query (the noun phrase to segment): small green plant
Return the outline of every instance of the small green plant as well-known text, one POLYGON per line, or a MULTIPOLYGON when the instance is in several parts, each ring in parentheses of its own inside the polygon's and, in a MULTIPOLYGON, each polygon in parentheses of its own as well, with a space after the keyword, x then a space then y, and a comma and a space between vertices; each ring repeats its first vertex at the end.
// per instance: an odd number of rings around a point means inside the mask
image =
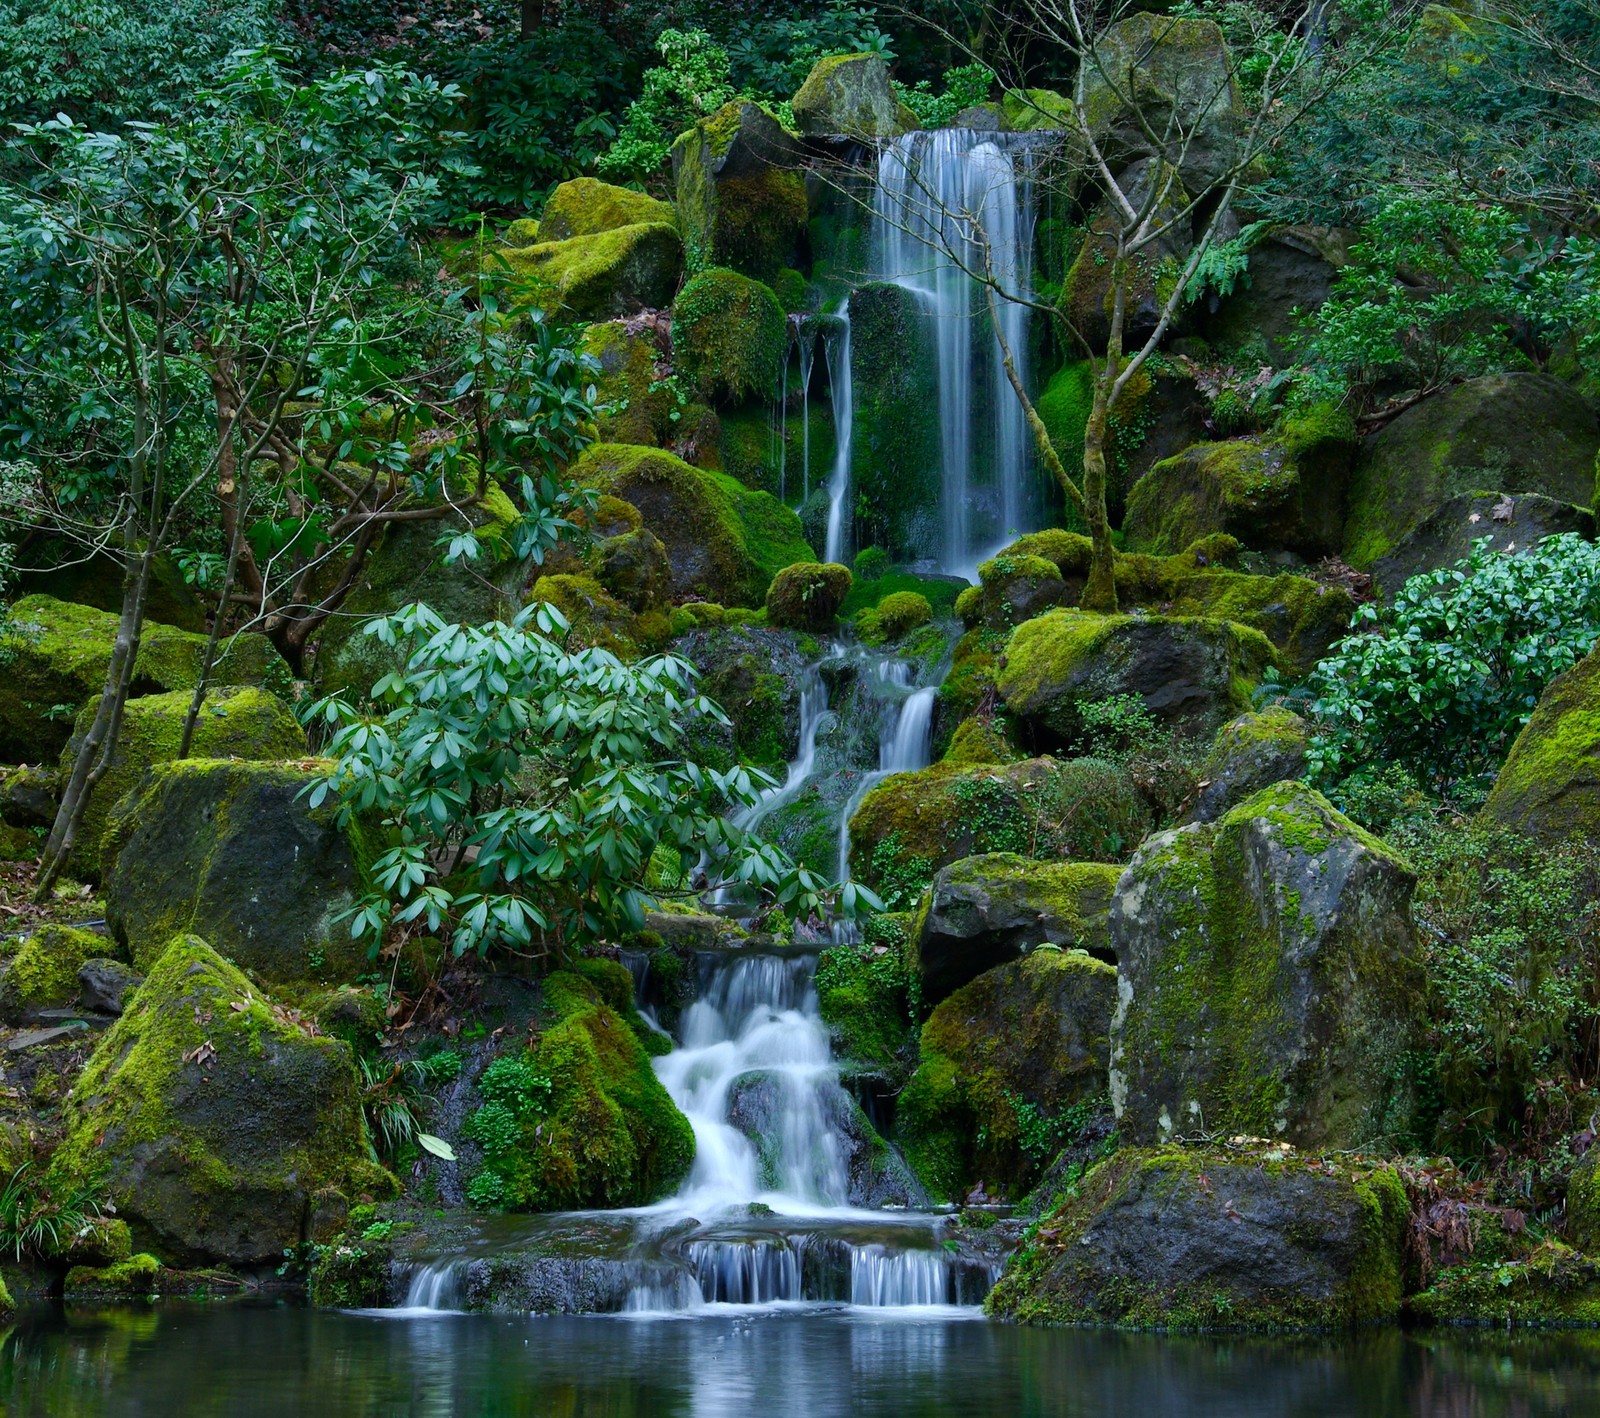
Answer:
POLYGON ((961 111, 987 102, 996 80, 994 71, 979 62, 948 69, 943 76, 943 92, 936 95, 929 80, 925 79, 912 86, 895 83, 896 97, 912 112, 924 128, 948 127, 961 111))
POLYGON ((678 133, 736 97, 728 53, 703 30, 669 28, 661 32, 656 47, 664 62, 646 72, 641 94, 629 107, 615 139, 596 164, 601 174, 616 178, 645 178, 661 169, 678 133))
POLYGON ((884 910, 891 912, 909 909, 915 905, 931 881, 934 869, 932 861, 919 855, 906 856, 904 842, 898 832, 891 831, 874 845, 870 858, 870 877, 876 884, 875 890, 884 910))
POLYGON ((58 1176, 37 1170, 31 1160, 16 1167, 0 1193, 0 1250, 8 1250, 18 1261, 26 1255, 38 1258, 57 1253, 88 1232, 94 1220, 111 1209, 101 1186, 95 1181, 58 1176))

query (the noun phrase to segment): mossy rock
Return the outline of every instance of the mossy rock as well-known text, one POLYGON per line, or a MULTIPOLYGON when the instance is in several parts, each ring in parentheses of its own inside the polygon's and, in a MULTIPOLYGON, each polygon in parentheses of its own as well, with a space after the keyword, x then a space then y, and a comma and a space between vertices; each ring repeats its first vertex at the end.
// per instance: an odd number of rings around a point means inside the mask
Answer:
POLYGON ((664 544, 650 530, 642 528, 607 539, 597 548, 598 568, 595 577, 605 589, 637 614, 664 605, 670 591, 671 571, 670 561, 664 544))
POLYGON ((1335 554, 1342 542, 1346 482, 1357 445, 1354 424, 1346 413, 1304 415, 1286 431, 1273 437, 1195 445, 1151 468, 1129 492, 1123 526, 1129 550, 1171 556, 1211 533, 1226 532, 1257 550, 1288 550, 1312 558, 1335 554))
POLYGON ((1149 811, 1125 769, 1097 759, 1060 760, 1036 758, 1014 763, 984 766, 942 761, 917 772, 891 775, 867 794, 849 822, 851 875, 877 891, 889 886, 918 895, 938 870, 960 859, 993 852, 1013 852, 1046 860, 1069 857, 1087 861, 1116 861, 1126 856, 1151 827, 1149 811))
POLYGON ((1024 1192, 1053 1153, 1052 1136, 1068 1107, 1105 1092, 1108 1032, 1117 992, 1115 968, 1076 950, 1044 949, 989 970, 958 989, 933 1010, 921 1032, 921 1065, 899 1097, 895 1136, 910 1165, 933 1196, 957 1201, 979 1180, 992 1191, 1024 1192))
POLYGON ((1310 736, 1307 723, 1292 711, 1277 705, 1244 714, 1222 726, 1200 770, 1199 790, 1189 816, 1193 822, 1212 822, 1256 792, 1284 780, 1304 777, 1310 736))
POLYGON ((340 1041, 314 1036, 200 939, 181 935, 167 946, 123 1015, 100 1041, 64 1106, 68 1135, 56 1162, 83 1175, 101 1173, 120 1214, 171 1259, 216 1261, 244 1265, 273 1261, 305 1239, 313 1195, 331 1186, 350 1198, 393 1194, 394 1179, 368 1160, 359 1089, 349 1048, 340 1041))
POLYGON ((929 623, 933 618, 933 608, 926 595, 918 591, 895 591, 883 597, 871 611, 875 636, 883 642, 899 641, 911 632, 929 623))
POLYGON ((819 59, 793 98, 792 109, 799 132, 809 135, 838 135, 867 140, 897 136, 906 129, 901 106, 894 93, 885 59, 875 54, 841 54, 819 59))
POLYGON ((510 617, 520 605, 527 568, 504 557, 507 533, 520 514, 502 488, 491 482, 481 504, 462 497, 451 511, 437 520, 391 523, 365 561, 355 585, 336 614, 326 621, 317 636, 314 676, 319 694, 343 693, 352 703, 365 699, 379 678, 403 668, 403 654, 363 632, 363 622, 371 616, 392 614, 405 605, 421 600, 447 621, 475 625, 510 617), (438 540, 442 534, 471 530, 482 548, 478 561, 454 565, 444 562, 438 540))
POLYGON ((1390 1148, 1407 1143, 1418 1112, 1417 1087, 1404 1062, 1423 1044, 1425 1024, 1420 956, 1409 908, 1416 878, 1392 850, 1337 812, 1314 789, 1285 781, 1251 796, 1211 826, 1195 825, 1159 834, 1144 843, 1121 878, 1111 910, 1112 945, 1120 971, 1122 1000, 1113 1030, 1112 1097, 1123 1136, 1136 1143, 1157 1142, 1200 1132, 1280 1138, 1304 1147, 1390 1148))
POLYGON ((714 268, 701 271, 686 283, 673 305, 672 335, 675 366, 710 400, 735 405, 751 399, 772 400, 775 396, 789 340, 788 322, 780 304, 767 286, 729 269, 714 268))
MULTIPOLYGON (((13 593, 24 596, 38 594, 115 613, 121 610, 125 569, 119 556, 105 549, 83 558, 81 550, 64 544, 59 549, 64 563, 45 570, 16 573, 13 593)), ((203 636, 207 631, 207 609, 170 557, 160 555, 153 560, 145 613, 150 621, 203 636)), ((29 559, 36 563, 44 558, 31 545, 29 559)))
POLYGON ((869 918, 861 943, 833 946, 820 954, 815 977, 820 1013, 833 1038, 836 1054, 851 1073, 866 1073, 899 1085, 909 1075, 908 1060, 914 1062, 917 1041, 911 1006, 911 978, 907 961, 909 916, 904 913, 885 913, 869 918))
MULTIPOLYGON (((118 615, 33 594, 14 602, 9 613, 13 631, 4 676, 0 676, 0 761, 37 764, 55 763, 71 734, 73 716, 87 701, 103 692, 118 624, 118 615)), ((130 690, 131 698, 194 688, 206 651, 206 637, 148 621, 144 626, 130 690)), ((243 634, 222 641, 211 675, 213 682, 259 685, 287 695, 291 684, 289 668, 263 635, 243 634)))
POLYGON ((59 781, 55 772, 50 769, 26 765, 0 766, 0 822, 15 828, 47 828, 52 825, 59 806, 58 794, 59 781))
POLYGON ((809 563, 785 568, 775 576, 767 592, 766 603, 769 623, 776 627, 800 630, 821 630, 832 627, 853 583, 852 572, 843 565, 809 563))
POLYGON ((1159 603, 1165 613, 1180 617, 1207 617, 1240 625, 1265 637, 1275 647, 1280 666, 1294 675, 1308 672, 1349 629, 1356 605, 1346 590, 1285 572, 1273 577, 1223 570, 1196 570, 1173 578, 1167 585, 1171 593, 1159 603))
POLYGON ((1404 1183, 1390 1168, 1281 1153, 1274 1149, 1164 1149, 1123 1149, 1090 1173, 1012 1258, 985 1306, 996 1317, 1027 1323, 1098 1325, 1129 1329, 1262 1331, 1344 1329, 1397 1319, 1403 1294, 1403 1255, 1409 1207, 1404 1183))
MULTIPOLYGON (((1039 555, 1017 554, 1009 550, 980 564, 978 571, 980 582, 976 595, 964 599, 959 608, 968 628, 983 626, 998 632, 1009 632, 1015 625, 1058 606, 1068 597, 1069 587, 1055 562, 1039 555)), ((1081 585, 1074 588, 1081 595, 1081 585)))
POLYGON ((1139 12, 1120 18, 1096 39, 1094 64, 1086 66, 1079 83, 1078 102, 1103 158, 1114 172, 1138 160, 1161 158, 1180 165, 1185 184, 1196 192, 1221 178, 1237 163, 1249 121, 1234 79, 1235 61, 1217 24, 1212 20, 1139 12))
POLYGON ((845 541, 881 545, 896 561, 914 561, 931 555, 940 546, 943 533, 940 511, 942 491, 938 420, 931 415, 938 405, 936 346, 928 317, 915 293, 897 284, 873 282, 859 286, 849 297, 851 361, 854 383, 854 414, 851 456, 855 533, 845 541))
POLYGON ((835 461, 836 445, 832 411, 826 400, 815 400, 803 408, 791 393, 787 415, 776 415, 772 406, 751 404, 736 410, 723 410, 718 416, 718 462, 721 469, 748 487, 773 494, 791 504, 799 503, 814 489, 823 488, 835 461))
MULTIPOLYGON (((100 877, 101 839, 115 805, 138 784, 150 767, 176 759, 193 691, 180 691, 132 700, 126 705, 119 734, 103 775, 85 804, 72 857, 73 869, 90 880, 100 877)), ((308 750, 305 735, 292 711, 281 699, 265 691, 245 686, 224 686, 208 690, 197 718, 189 756, 207 759, 279 760, 304 758, 308 750)), ((91 724, 99 701, 98 695, 79 712, 72 737, 62 754, 60 766, 63 777, 69 774, 80 745, 91 724)))
POLYGON ((709 627, 684 639, 675 649, 700 671, 699 690, 721 708, 732 723, 733 746, 739 762, 777 773, 798 753, 802 683, 807 663, 793 634, 777 629, 742 627, 709 627))
POLYGON ((1478 1261, 1449 1268, 1438 1274, 1426 1290, 1409 1298, 1406 1306, 1409 1316, 1439 1325, 1492 1326, 1498 1329, 1600 1327, 1600 1263, 1554 1241, 1547 1241, 1524 1259, 1478 1261))
POLYGON ((348 982, 367 969, 366 953, 340 916, 362 892, 371 849, 360 826, 339 827, 331 801, 313 809, 302 793, 319 775, 318 765, 190 759, 158 765, 114 810, 105 835, 102 855, 108 928, 139 968, 149 970, 175 935, 200 933, 239 965, 270 981, 348 982))
POLYGON ((677 138, 671 152, 679 220, 691 272, 711 266, 727 267, 762 281, 774 280, 780 271, 800 264, 809 210, 798 142, 775 118, 751 100, 734 100, 677 138))
POLYGON ((676 599, 706 601, 727 605, 761 606, 772 577, 789 564, 815 560, 793 512, 768 494, 751 491, 728 476, 695 468, 661 449, 599 443, 590 447, 572 468, 576 482, 624 500, 639 509, 646 526, 664 543, 671 566, 671 595, 676 599))
POLYGON ((593 178, 581 177, 558 184, 546 201, 537 227, 537 241, 545 243, 595 235, 625 227, 646 224, 675 225, 675 214, 671 205, 638 191, 605 183, 593 178))
POLYGON ((675 225, 659 221, 648 221, 588 235, 518 247, 498 247, 484 259, 495 271, 508 266, 518 281, 520 304, 559 311, 577 321, 601 321, 632 314, 642 309, 660 309, 670 305, 683 270, 684 248, 675 225))
POLYGON ((1014 853, 993 853, 966 858, 938 871, 912 920, 913 969, 920 975, 923 1003, 933 1005, 985 972, 1012 961, 1041 944, 1079 950, 1110 959, 1109 909, 1122 868, 1114 865, 1084 862, 1036 861, 1014 853))
POLYGON ((1076 131, 1075 111, 1071 100, 1053 90, 1039 88, 1007 90, 1002 96, 1001 105, 1005 131, 1017 132, 1058 131, 1076 131))
POLYGON ((1071 610, 1056 610, 1019 625, 1007 642, 996 685, 1008 708, 1039 734, 1069 741, 1079 730, 1078 706, 1114 695, 1136 695, 1157 720, 1188 736, 1209 736, 1227 719, 1249 708, 1250 691, 1277 657, 1269 640, 1259 632, 1233 622, 1208 617, 1098 616, 1071 610))
POLYGON ((1343 555, 1350 564, 1364 570, 1384 558, 1450 499, 1464 494, 1492 491, 1513 494, 1532 493, 1570 504, 1589 506, 1594 493, 1596 453, 1600 451, 1600 422, 1593 407, 1577 390, 1545 374, 1515 373, 1480 377, 1442 391, 1407 409, 1373 437, 1351 480, 1343 555))
POLYGON ((580 975, 562 970, 546 977, 543 993, 551 1019, 519 1060, 527 1067, 523 1077, 542 1080, 544 1086, 493 1098, 469 1122, 467 1131, 484 1145, 485 1163, 471 1184, 473 1198, 525 1211, 647 1204, 669 1194, 687 1177, 695 1151, 692 1129, 653 1072, 648 1054, 622 1017, 604 1001, 595 985, 580 975))
POLYGON ((674 400, 669 388, 659 386, 657 365, 663 357, 655 342, 644 334, 631 333, 625 320, 589 324, 582 337, 581 352, 595 361, 594 380, 601 412, 595 422, 602 441, 663 446, 669 441, 674 400))
POLYGON ((107 954, 109 941, 93 932, 57 924, 44 925, 26 938, 5 966, 0 981, 0 1018, 16 1024, 42 1010, 70 1006, 79 995, 79 971, 87 961, 107 954))
POLYGON ((1576 834, 1593 840, 1600 836, 1600 652, 1600 647, 1549 683, 1501 769, 1482 811, 1487 820, 1520 835, 1551 843, 1576 834))
POLYGON ((1021 756, 1012 745, 993 717, 980 715, 963 720, 957 725, 941 758, 943 762, 965 765, 992 765, 1013 762, 1021 756))
POLYGON ((569 624, 564 640, 572 648, 602 648, 624 660, 633 660, 639 653, 639 623, 636 615, 593 577, 557 574, 542 576, 530 589, 529 602, 546 602, 558 610, 569 624))

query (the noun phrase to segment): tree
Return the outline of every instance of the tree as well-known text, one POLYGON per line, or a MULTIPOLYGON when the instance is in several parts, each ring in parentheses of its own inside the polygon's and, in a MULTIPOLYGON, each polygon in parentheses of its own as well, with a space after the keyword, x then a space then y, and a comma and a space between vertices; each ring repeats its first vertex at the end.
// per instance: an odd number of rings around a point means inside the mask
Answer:
MULTIPOLYGON (((984 230, 984 193, 969 193, 966 206, 953 212, 928 185, 911 180, 919 199, 937 219, 906 224, 916 234, 934 233, 942 252, 978 283, 985 294, 1005 373, 1025 416, 1041 461, 1088 530, 1094 551, 1082 605, 1099 611, 1116 609, 1115 558, 1107 512, 1107 462, 1112 414, 1237 230, 1234 205, 1304 116, 1331 95, 1368 53, 1359 38, 1345 45, 1341 5, 1313 0, 1284 19, 1241 5, 1228 6, 1233 45, 1215 21, 1189 15, 1153 16, 1127 0, 1100 7, 1081 0, 1018 0, 1009 26, 991 38, 984 60, 999 73, 1026 124, 1055 136, 1034 177, 1070 208, 1086 183, 1098 197, 1085 240, 1099 276, 1090 305, 1040 299, 998 266, 984 230), (1000 313, 1006 305, 1022 306, 1053 323, 1067 344, 1090 361, 1092 398, 1083 438, 1081 476, 1071 473, 1022 377, 1000 313), (1045 53, 1065 59, 1074 72, 1070 95, 1029 88, 1026 81, 1045 53)), ((946 32, 947 41, 961 48, 962 36, 946 32)))
POLYGON ((225 557, 224 602, 236 570, 248 575, 254 559, 247 522, 258 468, 276 469, 264 517, 302 549, 316 541, 359 557, 384 521, 414 515, 406 451, 391 438, 355 439, 376 357, 406 329, 405 314, 371 298, 385 268, 406 257, 410 235, 432 216, 456 93, 427 79, 380 67, 296 87, 270 50, 242 55, 219 88, 196 96, 190 113, 166 123, 129 125, 120 135, 96 133, 63 117, 19 128, 12 156, 28 161, 32 176, 0 185, 0 291, 10 314, 0 406, 0 456, 27 460, 38 472, 19 503, 0 509, 0 519, 67 537, 87 553, 111 551, 123 565, 122 610, 103 695, 67 782, 42 863, 38 889, 47 892, 71 847, 83 802, 110 760, 133 672, 154 565, 181 533, 214 518, 225 557), (323 434, 332 452, 308 457, 307 423, 323 434))

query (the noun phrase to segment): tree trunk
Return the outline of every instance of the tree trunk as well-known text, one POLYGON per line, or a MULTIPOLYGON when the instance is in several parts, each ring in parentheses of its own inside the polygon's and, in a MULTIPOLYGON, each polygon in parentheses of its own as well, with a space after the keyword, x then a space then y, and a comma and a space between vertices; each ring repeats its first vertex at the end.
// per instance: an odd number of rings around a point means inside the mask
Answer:
POLYGON ((1086 610, 1114 614, 1118 605, 1115 577, 1115 559, 1106 507, 1106 437, 1108 417, 1104 388, 1097 387, 1092 411, 1085 430, 1083 486, 1085 518, 1092 546, 1089 576, 1080 604, 1086 610))

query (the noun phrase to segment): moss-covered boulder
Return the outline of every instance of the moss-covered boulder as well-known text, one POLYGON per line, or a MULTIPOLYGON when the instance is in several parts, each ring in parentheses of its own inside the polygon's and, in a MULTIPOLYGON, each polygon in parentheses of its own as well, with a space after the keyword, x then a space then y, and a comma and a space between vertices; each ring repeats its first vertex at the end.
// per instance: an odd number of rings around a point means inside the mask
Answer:
POLYGON ((1156 1142, 1203 1132, 1280 1138, 1305 1147, 1393 1147, 1407 1139, 1418 1103, 1405 1060, 1421 1043, 1425 1021, 1418 949, 1409 907, 1416 878, 1392 850, 1334 810, 1318 792, 1287 781, 1257 793, 1212 825, 1195 825, 1159 834, 1142 845, 1121 879, 1111 909, 1112 946, 1118 962, 1121 996, 1113 1031, 1112 1096, 1123 1136, 1136 1143, 1156 1142))
POLYGON ((1077 100, 1102 154, 1114 171, 1136 160, 1159 157, 1180 166, 1184 180, 1195 192, 1217 180, 1238 161, 1239 145, 1247 130, 1247 117, 1233 78, 1234 62, 1219 26, 1212 20, 1139 12, 1118 20, 1097 37, 1093 63, 1084 63, 1079 74, 1077 100))
POLYGON ((1600 836, 1600 647, 1548 685, 1497 776, 1482 813, 1488 820, 1517 834, 1551 842, 1576 834, 1593 839, 1600 836))
POLYGON ((677 138, 672 150, 677 212, 691 271, 711 266, 727 267, 763 281, 774 280, 783 269, 797 267, 805 240, 808 206, 799 145, 774 117, 753 101, 734 100, 677 138))
POLYGON ((671 565, 665 546, 649 529, 642 528, 605 539, 597 549, 598 566, 595 577, 605 589, 635 612, 642 612, 663 605, 670 593, 671 565))
MULTIPOLYGON (((127 703, 116 743, 103 775, 85 804, 72 859, 78 873, 99 878, 101 840, 112 810, 152 766, 176 759, 193 691, 180 691, 137 699, 127 703)), ((193 758, 267 760, 302 758, 307 752, 306 737, 293 712, 279 697, 260 689, 226 685, 208 691, 197 718, 190 753, 193 758)), ((71 739, 61 755, 61 772, 68 774, 84 735, 88 732, 98 701, 98 696, 80 710, 71 739)))
POLYGON ((707 399, 735 404, 751 399, 774 399, 790 336, 786 316, 769 287, 729 269, 713 268, 699 273, 686 283, 673 305, 672 336, 675 365, 707 399))
MULTIPOLYGON (((110 550, 99 550, 85 558, 80 547, 62 543, 53 549, 62 559, 61 564, 39 570, 16 573, 12 584, 16 595, 41 595, 110 612, 121 611, 125 571, 121 557, 110 550)), ((170 557, 160 555, 153 561, 145 614, 152 622, 201 635, 207 632, 207 608, 170 557)), ((41 547, 29 547, 29 560, 44 566, 53 553, 48 541, 41 547)))
POLYGON ((901 640, 912 632, 928 624, 934 617, 933 607, 927 596, 918 591, 903 590, 889 592, 874 606, 864 609, 858 614, 857 625, 864 641, 874 644, 890 643, 901 640))
POLYGON ((193 759, 159 765, 116 807, 105 834, 102 859, 108 928, 139 968, 148 970, 176 934, 199 933, 238 965, 270 981, 351 980, 366 967, 365 951, 338 917, 361 894, 368 849, 359 828, 339 828, 331 802, 313 809, 301 793, 318 776, 315 766, 193 759))
POLYGON ((625 660, 633 660, 639 653, 640 626, 638 617, 594 577, 559 573, 540 577, 528 593, 529 602, 545 602, 561 613, 567 623, 566 641, 573 648, 602 648, 625 660))
POLYGON ((768 770, 779 770, 798 753, 801 698, 807 663, 793 633, 760 627, 714 627, 693 631, 673 648, 700 671, 700 691, 719 705, 731 721, 734 747, 739 761, 768 770))
POLYGON ((1040 735, 1070 740, 1079 730, 1079 705, 1115 695, 1136 695, 1159 721, 1190 736, 1210 735, 1223 722, 1248 708, 1250 691, 1276 657, 1271 643, 1258 631, 1230 621, 1207 617, 1101 616, 1060 609, 1024 622, 1009 637, 995 685, 1008 708, 1040 735))
POLYGON ((795 122, 801 133, 811 135, 839 135, 859 139, 890 138, 917 125, 895 97, 885 60, 877 54, 846 54, 829 56, 818 60, 791 102, 795 122))
POLYGON ((802 630, 821 630, 832 626, 853 582, 852 574, 847 567, 837 564, 804 563, 781 570, 774 578, 767 592, 766 603, 769 623, 777 627, 802 630))
POLYGON ((1170 597, 1158 602, 1165 612, 1176 617, 1209 617, 1238 624, 1262 635, 1276 648, 1280 665, 1294 674, 1303 674, 1324 657, 1332 643, 1347 633, 1356 605, 1345 589, 1284 572, 1276 576, 1253 575, 1227 570, 1202 570, 1180 576, 1170 583, 1170 597))
POLYGON ((1070 99, 1053 90, 1034 88, 1006 90, 1000 104, 1004 127, 1007 131, 1022 132, 1076 130, 1075 110, 1070 99))
MULTIPOLYGON (((33 594, 16 601, 11 608, 12 635, 4 675, 0 677, 0 761, 53 765, 70 737, 74 713, 103 690, 119 620, 116 614, 33 594)), ((145 622, 130 691, 131 698, 194 687, 203 661, 207 638, 153 622, 145 622)), ((243 634, 223 641, 211 675, 213 682, 256 685, 287 692, 291 681, 287 665, 263 635, 243 634)))
MULTIPOLYGON (((1018 554, 1008 550, 980 564, 978 569, 980 584, 973 596, 965 598, 958 608, 969 628, 983 625, 996 632, 1009 632, 1015 625, 1060 605, 1069 596, 1069 587, 1056 563, 1039 555, 1018 554)), ((1075 588, 1081 595, 1081 585, 1075 588)))
POLYGON ((998 1317, 1029 1323, 1106 1325, 1132 1329, 1263 1330, 1348 1328, 1398 1318, 1403 1291, 1403 1258, 1409 1210, 1405 1186, 1394 1170, 1281 1152, 1274 1148, 1196 1149, 1123 1149, 1087 1176, 1013 1257, 986 1305, 998 1317))
POLYGON ((312 1034, 295 1016, 261 995, 239 970, 194 936, 179 936, 162 951, 147 980, 96 1048, 65 1104, 67 1138, 57 1163, 85 1174, 101 1173, 120 1214, 133 1225, 136 1241, 153 1245, 167 1259, 253 1264, 275 1261, 306 1238, 313 1196, 329 1187, 351 1199, 389 1194, 394 1180, 368 1160, 358 1085, 348 1045, 312 1034))
POLYGON ((647 1204, 672 1192, 688 1174, 695 1150, 692 1129, 651 1069, 650 1058, 632 1030, 594 982, 575 972, 559 971, 546 978, 543 990, 546 1018, 530 1047, 491 1063, 478 1084, 484 1105, 468 1119, 464 1132, 482 1148, 484 1161, 468 1188, 475 1203, 530 1211, 647 1204))
POLYGON ((46 828, 52 825, 59 806, 58 798, 59 780, 52 769, 27 765, 0 765, 0 822, 15 828, 46 828))
POLYGON ((26 1020, 40 1010, 70 1006, 80 993, 79 970, 90 960, 107 954, 109 942, 102 936, 89 931, 51 923, 41 927, 24 941, 0 972, 0 1019, 13 1024, 26 1020))
POLYGON ((665 354, 656 340, 643 332, 635 333, 626 320, 593 323, 584 330, 580 349, 598 366, 592 371, 600 410, 595 423, 602 441, 663 446, 670 440, 674 402, 671 391, 661 383, 667 371, 665 354))
POLYGON ((1452 496, 1367 568, 1375 587, 1390 596, 1414 575, 1451 566, 1469 555, 1475 542, 1487 539, 1492 548, 1510 553, 1529 550, 1548 536, 1570 533, 1592 540, 1597 526, 1591 510, 1535 493, 1510 494, 1482 492, 1452 496))
POLYGON ((1109 909, 1121 868, 1110 864, 1035 861, 1013 853, 994 853, 963 859, 937 872, 912 924, 914 966, 921 979, 921 998, 925 1004, 935 1004, 979 975, 1043 945, 1081 949, 1103 959, 1110 956, 1109 909))
POLYGON ((1310 728, 1302 718, 1284 707, 1274 705, 1259 712, 1246 713, 1222 726, 1201 768, 1198 791, 1188 817, 1195 822, 1211 822, 1257 792, 1279 782, 1304 777, 1310 728))
POLYGON ((1353 420, 1341 412, 1302 416, 1274 437, 1196 445, 1154 466, 1129 490, 1124 525, 1129 550, 1160 555, 1175 554, 1210 533, 1227 532, 1256 550, 1288 550, 1313 558, 1333 554, 1341 548, 1346 483, 1357 444, 1353 420))
POLYGON ((1469 492, 1532 493, 1584 507, 1593 501, 1596 453, 1600 450, 1600 420, 1590 402, 1575 388, 1545 374, 1515 373, 1477 378, 1437 393, 1406 410, 1373 437, 1350 482, 1344 545, 1344 559, 1362 570, 1380 561, 1450 499, 1469 492))
POLYGON ((1008 851, 1041 860, 1117 861, 1123 859, 1151 827, 1150 811, 1125 768, 1097 759, 1036 758, 1014 763, 978 764, 942 761, 917 772, 890 775, 866 795, 849 822, 851 873, 870 887, 919 895, 940 868, 975 855, 1008 851))
POLYGON ((490 258, 496 271, 507 265, 519 280, 521 303, 555 310, 580 321, 608 320, 644 309, 662 309, 671 303, 683 269, 683 244, 675 225, 660 221, 648 221, 569 239, 497 248, 490 258))
POLYGON ((851 461, 856 540, 883 546, 896 561, 913 561, 932 555, 941 544, 941 459, 939 441, 936 342, 929 318, 915 293, 895 283, 866 283, 849 296, 850 340, 854 409, 851 461))
POLYGON ((1058 1135, 1066 1109, 1104 1092, 1109 1051, 1108 1031, 1117 993, 1115 968, 1076 950, 1040 949, 979 975, 936 1006, 922 1030, 920 1066, 901 1094, 896 1116, 896 1137, 910 1165, 934 1197, 959 1201, 976 1181, 992 1191, 1024 1190, 1059 1147, 1058 1135))
POLYGON ((636 506, 649 530, 664 543, 671 567, 670 590, 675 599, 708 601, 724 605, 760 606, 773 575, 791 564, 815 560, 794 513, 769 494, 752 491, 725 475, 696 468, 662 449, 596 443, 573 466, 577 482, 636 506))
POLYGON ((404 666, 400 652, 363 633, 362 620, 373 615, 390 614, 409 603, 422 601, 448 621, 471 625, 510 617, 519 606, 527 572, 523 565, 505 558, 507 531, 520 513, 499 485, 491 483, 481 503, 461 497, 446 517, 391 523, 363 564, 359 578, 336 615, 329 618, 317 634, 314 678, 320 694, 343 693, 353 702, 365 698, 379 678, 404 666), (483 551, 476 562, 451 565, 444 562, 438 540, 444 534, 471 530, 483 551))
POLYGON ((537 241, 546 243, 596 235, 625 227, 647 224, 675 224, 675 215, 671 205, 636 190, 612 185, 593 178, 581 177, 559 184, 547 199, 537 226, 537 241))
POLYGON ((820 954, 815 977, 820 1014, 832 1036, 836 1055, 850 1076, 868 1075, 887 1082, 898 1092, 915 1063, 917 1030, 911 1012, 912 977, 908 962, 910 916, 905 912, 887 912, 866 919, 860 943, 835 945, 820 954))

